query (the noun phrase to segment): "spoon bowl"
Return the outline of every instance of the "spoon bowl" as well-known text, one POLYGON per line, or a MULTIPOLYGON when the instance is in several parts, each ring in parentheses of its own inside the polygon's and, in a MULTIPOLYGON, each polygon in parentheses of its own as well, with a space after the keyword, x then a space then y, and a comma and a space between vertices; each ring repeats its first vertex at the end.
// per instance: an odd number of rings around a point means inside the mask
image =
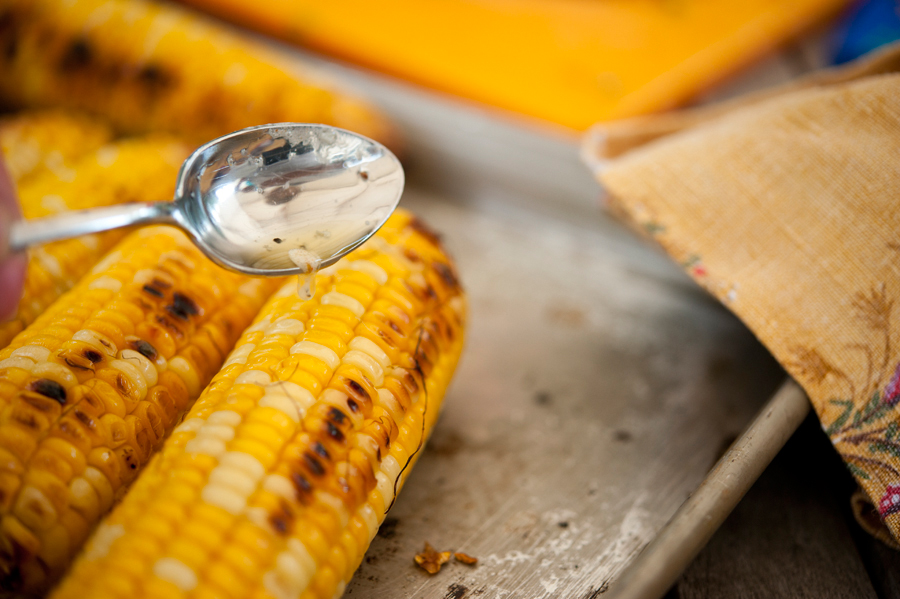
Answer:
POLYGON ((121 205, 58 215, 50 218, 13 223, 9 245, 14 252, 34 244, 134 224, 160 222, 176 224, 185 230, 205 254, 221 266, 250 275, 273 276, 301 274, 329 266, 375 233, 395 209, 404 186, 403 169, 396 157, 383 145, 355 133, 323 125, 286 123, 253 127, 235 132, 202 145, 183 163, 176 183, 175 202, 121 205))

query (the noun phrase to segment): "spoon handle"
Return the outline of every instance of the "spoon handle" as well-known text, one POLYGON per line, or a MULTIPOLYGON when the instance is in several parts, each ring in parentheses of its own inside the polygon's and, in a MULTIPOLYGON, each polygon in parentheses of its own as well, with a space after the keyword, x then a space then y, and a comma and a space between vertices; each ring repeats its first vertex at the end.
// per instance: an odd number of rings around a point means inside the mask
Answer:
POLYGON ((160 223, 177 224, 173 216, 177 208, 173 202, 154 202, 122 204, 100 208, 68 212, 45 218, 15 221, 11 226, 9 240, 9 253, 15 253, 35 245, 137 224, 160 223))

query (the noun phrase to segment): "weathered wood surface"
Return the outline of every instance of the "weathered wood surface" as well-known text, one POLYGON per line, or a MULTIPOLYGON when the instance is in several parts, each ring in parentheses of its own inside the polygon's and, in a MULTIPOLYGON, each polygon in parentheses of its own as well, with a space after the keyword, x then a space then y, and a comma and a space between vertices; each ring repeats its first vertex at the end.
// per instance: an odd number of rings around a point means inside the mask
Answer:
POLYGON ((879 541, 872 538, 858 528, 853 531, 859 553, 868 572, 873 586, 878 596, 883 599, 900 599, 900 552, 887 547, 879 541))
POLYGON ((900 597, 900 555, 864 533, 852 518, 848 502, 855 485, 814 418, 809 418, 750 491, 671 591, 666 599, 733 599, 780 598, 854 599, 900 597))

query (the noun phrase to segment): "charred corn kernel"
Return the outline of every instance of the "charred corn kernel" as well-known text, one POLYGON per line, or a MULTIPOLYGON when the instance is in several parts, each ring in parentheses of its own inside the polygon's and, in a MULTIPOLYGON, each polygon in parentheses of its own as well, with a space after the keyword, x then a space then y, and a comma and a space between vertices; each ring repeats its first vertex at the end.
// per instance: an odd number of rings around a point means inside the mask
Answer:
POLYGON ((273 64, 277 57, 192 13, 164 4, 139 0, 84 0, 73 4, 64 0, 12 0, 1 5, 0 19, 9 24, 0 34, 0 47, 14 49, 0 57, 0 68, 4 73, 0 91, 6 103, 24 105, 52 105, 74 107, 103 116, 123 132, 166 131, 188 136, 198 144, 243 127, 274 122, 318 122, 344 127, 389 143, 392 135, 385 121, 375 112, 305 76, 295 76, 273 64))
MULTIPOLYGON (((187 147, 169 138, 153 137, 115 142, 73 161, 71 175, 61 177, 57 171, 44 171, 31 176, 18 187, 24 218, 34 218, 51 215, 62 210, 91 208, 126 202, 168 200, 173 196, 175 179, 181 162, 188 153, 187 147), (56 199, 50 204, 44 200, 51 196, 56 199)), ((6 346, 12 338, 37 318, 56 298, 69 289, 117 242, 126 234, 123 229, 43 245, 30 250, 23 294, 13 319, 0 323, 0 347, 6 346)), ((105 316, 106 324, 127 335, 134 334, 133 325, 125 311, 133 313, 136 308, 126 308, 131 302, 110 305, 105 316)), ((94 277, 91 284, 98 293, 104 290, 114 294, 123 283, 114 276, 94 277)), ((71 322, 59 319, 56 326, 64 328, 71 322)), ((84 321, 83 317, 73 314, 71 321, 84 321)))
MULTIPOLYGON (((16 477, 0 479, 0 518, 10 516, 37 536, 37 551, 0 551, 0 585, 28 592, 44 589, 76 553, 86 532, 78 523, 96 524, 179 420, 193 398, 189 388, 200 388, 210 380, 219 364, 213 357, 200 366, 185 362, 182 369, 170 367, 194 347, 193 335, 201 329, 222 328, 222 341, 231 343, 256 313, 234 314, 230 297, 240 292, 249 306, 259 307, 281 282, 268 279, 252 279, 223 271, 205 259, 184 234, 164 226, 133 233, 114 253, 117 258, 93 270, 73 291, 56 303, 0 353, 0 430, 1 461, 10 465, 4 470, 16 477), (149 341, 136 336, 141 323, 166 323, 168 318, 178 320, 179 332, 167 361, 161 361, 158 350, 149 341), (91 285, 104 277, 120 282, 117 292, 91 285), (149 282, 135 281, 136 272, 160 274, 149 282), (93 310, 77 313, 69 305, 95 305, 93 310), (183 271, 176 266, 189 261, 193 270, 183 271), (203 282, 217 286, 217 294, 209 293, 203 282), (58 529, 70 522, 79 530, 58 529)), ((174 477, 170 491, 171 510, 165 505, 155 512, 177 522, 183 514, 180 504, 197 500, 207 475, 197 474, 195 487, 186 482, 191 476, 174 477)), ((210 439, 231 437, 212 428, 210 439)), ((0 548, 14 543, 0 534, 0 548)), ((270 416, 269 420, 283 427, 282 421, 270 416)))
MULTIPOLYGON (((45 171, 53 173, 58 179, 63 180, 75 177, 74 162, 85 154, 100 148, 111 139, 112 133, 108 126, 83 114, 58 110, 36 110, 17 113, 0 119, 0 148, 10 175, 15 182, 20 185, 29 178, 45 171)), ((52 196, 51 202, 58 196, 52 196)))
POLYGON ((226 360, 229 364, 206 389, 183 422, 105 524, 127 532, 101 552, 90 548, 108 537, 95 537, 58 590, 56 598, 91 593, 96 584, 92 572, 116 571, 119 556, 135 556, 125 539, 143 533, 135 523, 139 514, 153 515, 170 503, 181 507, 168 513, 178 539, 162 538, 158 553, 144 558, 148 567, 172 557, 181 564, 153 577, 191 587, 191 593, 228 593, 243 597, 320 597, 330 599, 349 581, 409 470, 404 467, 417 455, 433 424, 463 344, 464 300, 449 261, 422 223, 399 211, 371 241, 318 277, 316 297, 304 303, 296 295, 296 281, 290 281, 273 296, 226 360), (381 345, 379 329, 365 324, 384 321, 388 314, 402 330, 390 355, 381 345), (415 311, 408 312, 378 294, 387 284, 401 290, 408 284, 415 311), (199 499, 179 495, 179 480, 199 481, 199 499), (289 354, 263 371, 254 366, 256 356, 289 354), (223 585, 215 572, 228 572, 235 584, 223 585), (430 271, 445 273, 431 281, 430 271), (200 455, 209 466, 197 467, 200 455), (414 251, 416 262, 403 257, 414 251))

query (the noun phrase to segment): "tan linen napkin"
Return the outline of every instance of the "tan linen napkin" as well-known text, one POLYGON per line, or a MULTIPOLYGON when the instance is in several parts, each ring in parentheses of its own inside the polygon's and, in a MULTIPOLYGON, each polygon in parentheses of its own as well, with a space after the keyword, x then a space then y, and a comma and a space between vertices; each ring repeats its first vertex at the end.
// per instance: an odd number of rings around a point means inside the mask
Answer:
POLYGON ((653 236, 697 281, 737 314, 806 390, 824 428, 894 538, 900 538, 900 209, 900 75, 877 75, 848 83, 803 89, 750 104, 709 121, 650 143, 608 163, 597 176, 608 191, 611 206, 653 236))

